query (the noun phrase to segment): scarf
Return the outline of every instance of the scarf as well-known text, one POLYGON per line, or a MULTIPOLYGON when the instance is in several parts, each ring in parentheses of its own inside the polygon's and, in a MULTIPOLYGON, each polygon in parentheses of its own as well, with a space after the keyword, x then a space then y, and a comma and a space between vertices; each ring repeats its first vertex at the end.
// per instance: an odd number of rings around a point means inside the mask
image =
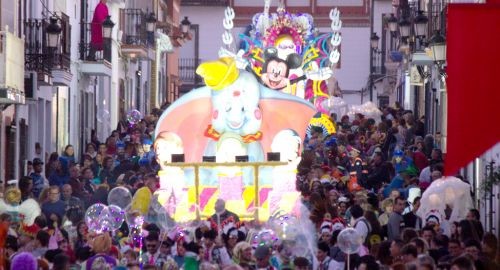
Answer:
MULTIPOLYGON (((221 135, 221 134, 212 127, 212 125, 208 125, 207 128, 204 133, 204 136, 213 139, 214 141, 218 141, 220 139, 221 135)), ((262 138, 262 133, 263 132, 259 131, 257 133, 253 134, 249 134, 242 136, 241 136, 244 143, 249 143, 261 140, 262 138)))

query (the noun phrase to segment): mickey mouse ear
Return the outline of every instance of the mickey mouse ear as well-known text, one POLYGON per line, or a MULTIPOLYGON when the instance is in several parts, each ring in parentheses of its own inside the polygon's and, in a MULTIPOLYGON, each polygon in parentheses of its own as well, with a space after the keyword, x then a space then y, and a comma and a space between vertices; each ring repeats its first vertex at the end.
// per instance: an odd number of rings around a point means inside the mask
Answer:
POLYGON ((289 69, 295 69, 300 67, 302 63, 302 59, 301 59, 300 55, 296 54, 297 53, 293 53, 289 55, 288 54, 287 60, 287 64, 288 62, 289 69))
POLYGON ((272 57, 276 57, 278 53, 277 48, 273 47, 268 47, 270 48, 266 48, 264 52, 264 56, 266 60, 272 58, 272 57))

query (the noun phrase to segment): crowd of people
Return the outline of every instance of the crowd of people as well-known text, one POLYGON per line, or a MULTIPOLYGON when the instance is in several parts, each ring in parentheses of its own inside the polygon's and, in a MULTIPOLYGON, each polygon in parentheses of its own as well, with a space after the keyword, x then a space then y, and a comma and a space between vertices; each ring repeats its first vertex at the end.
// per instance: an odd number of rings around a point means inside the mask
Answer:
POLYGON ((465 269, 496 269, 499 262, 497 237, 492 233, 484 231, 478 211, 471 208, 465 220, 449 220, 449 216, 429 213, 424 217, 417 215, 422 194, 431 183, 442 176, 444 159, 440 149, 440 135, 425 134, 422 119, 415 119, 412 112, 390 107, 384 109, 381 119, 366 118, 360 113, 353 118, 330 115, 336 129, 336 134, 326 134, 321 127, 313 127, 310 135, 304 140, 302 158, 297 169, 297 189, 301 194, 301 203, 310 211, 310 219, 316 230, 309 232, 315 241, 313 249, 301 253, 291 249, 294 239, 278 239, 270 245, 252 242, 252 229, 226 208, 223 200, 218 200, 215 207, 216 216, 198 223, 191 233, 180 231, 166 232, 160 224, 145 222, 140 241, 136 241, 134 232, 124 223, 119 230, 97 234, 89 230, 84 218, 86 209, 97 203, 107 204, 108 192, 115 187, 124 187, 134 194, 141 189, 149 190, 151 194, 160 187, 157 173, 160 168, 151 149, 154 141, 154 128, 160 112, 155 112, 132 126, 124 119, 103 143, 94 135, 79 159, 70 144, 59 154, 55 152, 44 158, 37 149, 38 156, 29 165, 28 174, 15 182, 10 182, 4 193, 4 203, 19 206, 17 211, 4 211, 0 216, 0 244, 3 249, 0 259, 3 269, 206 269, 273 269, 322 270, 347 269, 347 259, 350 269, 465 269), (346 254, 337 240, 339 233, 346 227, 352 227, 362 238, 362 245, 354 254, 346 254), (24 203, 34 199, 40 206, 41 214, 33 218, 30 211, 21 210, 24 203), (30 218, 34 219, 33 226, 24 222, 30 218))

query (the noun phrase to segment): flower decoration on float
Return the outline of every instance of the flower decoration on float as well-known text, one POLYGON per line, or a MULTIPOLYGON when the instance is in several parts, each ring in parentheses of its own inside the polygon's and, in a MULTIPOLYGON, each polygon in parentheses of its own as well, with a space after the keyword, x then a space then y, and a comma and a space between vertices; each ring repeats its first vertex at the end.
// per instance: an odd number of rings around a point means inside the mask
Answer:
MULTIPOLYGON (((296 47, 297 53, 300 53, 301 49, 305 44, 305 42, 309 37, 313 35, 313 28, 312 17, 308 14, 291 14, 285 10, 286 9, 282 6, 277 9, 277 14, 272 15, 270 25, 263 34, 263 42, 265 47, 271 47, 277 44, 282 44, 284 40, 291 40, 296 47)), ((258 14, 255 16, 265 16, 265 14, 258 14)))

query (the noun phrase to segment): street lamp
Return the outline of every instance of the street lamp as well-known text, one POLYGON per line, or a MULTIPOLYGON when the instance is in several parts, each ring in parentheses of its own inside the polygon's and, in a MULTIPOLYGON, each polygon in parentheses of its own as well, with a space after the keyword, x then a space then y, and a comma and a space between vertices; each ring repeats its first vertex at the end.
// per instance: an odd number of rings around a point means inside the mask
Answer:
POLYGON ((446 76, 445 70, 444 69, 444 65, 446 61, 446 41, 445 37, 441 35, 439 30, 435 30, 435 31, 434 35, 430 38, 429 43, 432 54, 433 59, 437 66, 441 75, 446 76))
POLYGON ((189 21, 187 16, 185 16, 183 20, 181 22, 181 30, 184 35, 186 35, 188 32, 191 26, 191 22, 189 21))
POLYGON ((47 37, 47 46, 50 48, 57 48, 59 40, 60 35, 62 30, 61 26, 57 23, 58 19, 57 17, 50 17, 50 22, 46 29, 47 37))
POLYGON ((146 20, 146 41, 148 44, 149 45, 154 45, 155 36, 154 34, 157 20, 154 13, 152 11, 148 16, 146 20))
POLYGON ((396 17, 395 17, 393 13, 391 13, 389 19, 387 21, 390 32, 393 34, 397 31, 398 21, 396 17))
POLYGON ((47 61, 49 68, 52 68, 54 64, 55 53, 57 49, 62 29, 60 25, 56 22, 58 22, 58 18, 54 16, 50 18, 50 22, 46 29, 47 40, 48 54, 49 59, 47 61))
POLYGON ((149 32, 154 32, 155 30, 157 20, 154 13, 152 11, 147 18, 146 21, 146 31, 149 32))
POLYGON ((423 11, 419 10, 417 15, 414 20, 415 32, 416 36, 418 37, 422 37, 426 36, 427 32, 428 19, 427 16, 424 15, 423 11))
POLYGON ((412 18, 406 15, 402 15, 401 19, 398 21, 394 14, 391 14, 387 21, 389 29, 394 36, 399 26, 400 37, 404 41, 412 36, 411 29, 413 24, 414 30, 414 34, 419 40, 422 44, 423 37, 427 36, 427 29, 429 18, 423 13, 425 11, 419 10, 417 15, 412 18))
POLYGON ((111 39, 112 34, 112 30, 115 24, 111 19, 111 16, 107 16, 104 22, 102 23, 103 35, 104 38, 111 39))
POLYGON ((372 34, 372 35, 370 39, 370 42, 372 50, 376 51, 378 50, 379 40, 380 39, 375 32, 373 33, 372 34))
POLYGON ((400 34, 401 38, 405 39, 409 37, 410 35, 411 22, 410 22, 404 15, 398 23, 400 34))
POLYGON ((107 16, 105 20, 102 24, 102 28, 104 41, 104 51, 103 55, 105 60, 111 61, 111 44, 112 30, 115 24, 111 19, 111 16, 107 16))
POLYGON ((429 43, 433 56, 433 60, 437 63, 441 63, 445 62, 446 58, 446 41, 445 37, 441 35, 439 30, 436 30, 433 36, 430 38, 429 43))

